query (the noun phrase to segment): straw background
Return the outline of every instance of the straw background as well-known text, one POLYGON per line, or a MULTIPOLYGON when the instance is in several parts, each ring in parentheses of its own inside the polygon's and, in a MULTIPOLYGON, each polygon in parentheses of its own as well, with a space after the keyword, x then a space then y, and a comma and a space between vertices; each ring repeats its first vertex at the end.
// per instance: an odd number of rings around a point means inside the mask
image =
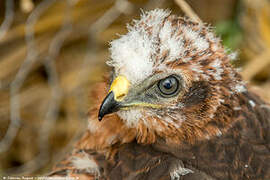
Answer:
POLYGON ((105 63, 109 59, 108 42, 118 37, 117 33, 123 35, 126 31, 125 25, 135 18, 139 18, 140 9, 147 10, 158 8, 170 9, 175 14, 189 16, 196 19, 196 16, 204 22, 214 26, 217 33, 223 40, 224 45, 228 48, 228 52, 238 52, 238 57, 232 63, 241 70, 244 79, 250 82, 253 88, 270 103, 270 0, 186 0, 192 9, 187 9, 183 6, 184 0, 42 0, 0 0, 0 175, 34 175, 41 174, 49 170, 54 162, 58 161, 66 152, 70 150, 72 145, 80 135, 87 127, 87 112, 92 103, 88 93, 95 87, 95 82, 101 81, 104 73, 109 70, 105 63))

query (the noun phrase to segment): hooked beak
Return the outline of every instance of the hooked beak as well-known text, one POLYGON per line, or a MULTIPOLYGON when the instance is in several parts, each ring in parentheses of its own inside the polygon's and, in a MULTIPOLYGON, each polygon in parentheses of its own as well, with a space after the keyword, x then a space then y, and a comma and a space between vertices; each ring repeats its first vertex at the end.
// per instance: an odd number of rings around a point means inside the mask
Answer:
POLYGON ((103 117, 107 114, 109 114, 118 111, 122 106, 123 108, 122 103, 121 103, 125 96, 127 95, 130 83, 129 82, 124 76, 120 76, 116 77, 112 84, 108 94, 103 101, 100 107, 98 117, 99 121, 101 121, 103 117))
POLYGON ((101 121, 103 117, 107 114, 108 114, 118 111, 120 107, 120 103, 115 100, 114 97, 114 93, 112 90, 105 98, 102 103, 100 107, 98 117, 99 121, 101 121))

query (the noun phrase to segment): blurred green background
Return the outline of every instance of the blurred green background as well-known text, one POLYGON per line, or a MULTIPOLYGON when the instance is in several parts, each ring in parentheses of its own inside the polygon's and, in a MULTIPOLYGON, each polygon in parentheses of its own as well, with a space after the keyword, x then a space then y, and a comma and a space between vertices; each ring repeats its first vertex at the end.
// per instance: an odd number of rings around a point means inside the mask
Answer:
MULTIPOLYGON (((127 31, 125 27, 133 18, 139 18, 140 11, 158 8, 171 9, 172 13, 185 16, 177 0, 54 0, 1 0, 0 5, 0 125, 0 176, 6 174, 12 175, 19 174, 37 175, 48 171, 54 162, 59 160, 64 154, 70 150, 73 143, 87 127, 87 112, 91 105, 91 99, 88 94, 95 86, 95 82, 101 81, 108 70, 104 62, 109 59, 108 42, 116 38, 127 31)), ((244 79, 249 82, 254 90, 270 102, 270 0, 188 0, 186 1, 203 21, 213 27, 216 32, 222 39, 224 45, 231 56, 238 54, 237 58, 231 63, 238 68, 244 79)))

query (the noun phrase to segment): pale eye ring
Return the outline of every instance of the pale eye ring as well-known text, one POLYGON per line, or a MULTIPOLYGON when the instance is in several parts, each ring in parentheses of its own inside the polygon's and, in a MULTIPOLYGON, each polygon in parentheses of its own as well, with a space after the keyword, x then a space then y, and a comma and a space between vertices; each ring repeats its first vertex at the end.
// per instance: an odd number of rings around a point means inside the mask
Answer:
POLYGON ((174 76, 172 75, 168 77, 159 81, 158 84, 159 91, 163 94, 162 95, 168 96, 172 96, 174 95, 178 92, 179 86, 179 80, 174 76))

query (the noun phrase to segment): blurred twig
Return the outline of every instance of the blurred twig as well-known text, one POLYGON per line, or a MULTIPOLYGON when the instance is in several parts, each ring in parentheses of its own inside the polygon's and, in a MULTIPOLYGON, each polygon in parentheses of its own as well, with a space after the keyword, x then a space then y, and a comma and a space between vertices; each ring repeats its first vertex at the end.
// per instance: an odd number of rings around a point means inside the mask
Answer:
POLYGON ((268 66, 270 63, 270 53, 269 51, 265 51, 265 52, 258 56, 249 63, 244 67, 242 72, 241 73, 243 77, 245 80, 250 81, 252 78, 253 77, 264 68, 268 66))
POLYGON ((5 3, 6 4, 5 13, 4 21, 2 23, 0 27, 0 41, 3 38, 11 25, 14 17, 14 0, 6 0, 5 3))
POLYGON ((246 80, 252 80, 255 76, 266 77, 270 75, 269 70, 267 72, 266 68, 270 66, 270 12, 270 1, 266 0, 242 0, 244 12, 241 17, 240 22, 242 26, 244 33, 244 38, 243 53, 249 61, 243 68, 242 76, 246 80))
POLYGON ((192 18, 190 19, 201 24, 203 23, 201 19, 199 17, 193 10, 188 3, 184 0, 175 0, 176 4, 178 4, 178 5, 189 18, 192 18))
MULTIPOLYGON (((10 169, 9 172, 16 173, 32 172, 38 169, 43 166, 48 162, 49 158, 49 141, 48 143, 51 128, 53 127, 58 116, 58 110, 62 95, 61 90, 59 86, 58 77, 54 62, 54 59, 57 57, 65 39, 72 31, 71 20, 70 12, 72 12, 70 0, 66 0, 66 6, 67 6, 65 15, 66 19, 63 23, 62 27, 56 35, 52 41, 49 47, 49 51, 48 56, 44 59, 43 63, 48 74, 48 83, 51 89, 51 98, 49 104, 49 108, 46 114, 46 116, 39 132, 39 149, 40 151, 38 155, 33 159, 20 167, 10 169)), ((45 4, 47 8, 56 1, 53 1, 48 4, 45 4)), ((40 6, 44 6, 44 4, 40 4, 40 6)))
MULTIPOLYGON (((13 5, 8 7, 12 0, 6 0, 5 18, 0 28, 0 47, 13 47, 5 52, 5 49, 1 51, 0 72, 0 79, 3 86, 0 97, 4 97, 0 104, 0 114, 2 122, 7 123, 10 117, 10 123, 6 132, 0 134, 5 137, 0 141, 0 153, 11 149, 14 154, 14 149, 23 146, 16 144, 27 138, 36 140, 37 147, 26 158, 22 158, 17 149, 15 153, 16 158, 10 158, 8 165, 2 165, 6 168, 12 166, 10 159, 20 162, 17 167, 1 170, 7 174, 28 174, 44 166, 51 159, 60 158, 64 148, 73 143, 73 139, 85 128, 89 100, 87 91, 89 86, 93 86, 92 79, 103 75, 103 71, 97 75, 95 71, 99 69, 98 65, 103 64, 108 57, 107 42, 114 38, 115 33, 124 32, 124 24, 134 16, 139 14, 139 9, 150 10, 157 7, 166 8, 163 4, 167 0, 152 0, 144 1, 144 4, 133 1, 123 0, 92 1, 84 0, 68 0, 64 1, 50 0, 39 1, 27 0, 20 0, 21 3, 34 2, 33 10, 17 21, 13 21, 13 14, 20 14, 14 12, 13 5), (21 137, 29 127, 38 128, 37 132, 31 133, 38 136, 33 138, 29 136, 21 137), (55 142, 55 134, 62 140, 66 138, 65 143, 55 142), (29 122, 37 123, 29 126, 29 122), (13 23, 15 27, 8 28, 13 23), (23 22, 27 16, 27 23, 23 22), (26 47, 23 39, 25 37, 26 47), (10 89, 10 96, 7 95, 10 89)), ((202 23, 200 19, 188 4, 183 0, 175 0, 188 17, 195 21, 202 23)), ((246 65, 247 69, 255 69, 250 65, 246 65)), ((266 58, 267 54, 263 56, 260 58, 266 58)), ((6 130, 4 125, 1 130, 6 130)), ((26 145, 22 148, 30 146, 26 145)))
POLYGON ((26 37, 27 47, 28 51, 27 52, 27 56, 25 60, 21 66, 12 83, 11 82, 10 93, 11 97, 10 102, 10 124, 7 130, 6 134, 0 143, 0 153, 8 150, 14 139, 20 126, 21 121, 20 118, 20 104, 19 91, 23 84, 25 79, 30 71, 35 61, 38 54, 35 47, 34 34, 34 25, 42 13, 52 4, 57 0, 49 0, 47 1, 43 1, 30 15, 26 23, 26 37))
MULTIPOLYGON (((113 6, 108 10, 97 20, 89 27, 88 34, 88 44, 87 46, 89 50, 87 52, 84 58, 84 60, 78 75, 77 78, 77 82, 85 82, 84 78, 85 79, 88 77, 92 67, 95 67, 95 63, 98 61, 95 61, 97 52, 99 46, 97 43, 97 39, 98 35, 102 32, 119 17, 122 13, 127 14, 132 12, 133 5, 127 1, 125 0, 117 0, 113 6)), ((89 95, 85 95, 82 91, 80 87, 81 85, 76 86, 78 87, 76 92, 77 100, 78 107, 82 107, 83 102, 88 98, 84 98, 88 96, 89 95)), ((85 116, 82 118, 86 118, 86 114, 83 112, 79 113, 85 116)))

